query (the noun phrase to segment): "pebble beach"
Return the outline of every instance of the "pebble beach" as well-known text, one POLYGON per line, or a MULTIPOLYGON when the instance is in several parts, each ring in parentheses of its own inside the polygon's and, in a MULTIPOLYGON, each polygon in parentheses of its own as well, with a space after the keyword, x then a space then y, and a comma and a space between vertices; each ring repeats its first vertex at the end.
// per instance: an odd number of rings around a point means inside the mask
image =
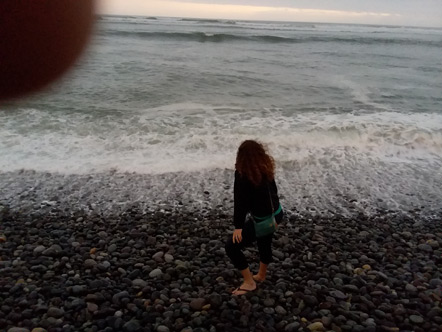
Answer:
MULTIPOLYGON (((224 250, 225 238, 233 231, 232 212, 228 204, 196 210, 182 203, 152 206, 148 209, 137 204, 124 206, 113 212, 99 213, 94 210, 77 209, 61 196, 59 188, 48 201, 47 192, 35 189, 33 199, 14 200, 4 194, 0 210, 0 330, 10 332, 67 331, 212 331, 412 331, 439 332, 442 325, 442 231, 440 218, 424 219, 417 215, 385 211, 371 216, 358 215, 351 218, 336 215, 332 217, 311 216, 286 209, 286 217, 276 234, 273 247, 274 262, 270 265, 267 280, 259 284, 256 290, 246 295, 232 296, 231 291, 242 283, 240 273, 233 268, 224 250)), ((246 251, 253 273, 258 269, 258 253, 255 247, 246 251)), ((202 190, 201 196, 210 202, 210 192, 202 190)))

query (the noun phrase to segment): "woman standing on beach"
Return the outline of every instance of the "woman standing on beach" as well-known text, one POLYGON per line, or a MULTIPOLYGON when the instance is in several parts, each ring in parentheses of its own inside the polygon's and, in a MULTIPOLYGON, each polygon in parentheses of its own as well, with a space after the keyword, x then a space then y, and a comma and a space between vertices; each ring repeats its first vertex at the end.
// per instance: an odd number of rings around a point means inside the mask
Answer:
POLYGON ((274 178, 274 171, 275 167, 273 158, 267 153, 262 144, 252 140, 246 140, 240 146, 237 153, 235 168, 234 197, 234 221, 235 229, 232 236, 227 240, 225 248, 227 254, 236 268, 240 270, 244 280, 243 284, 232 292, 235 295, 241 295, 256 289, 256 282, 265 281, 268 265, 272 260, 272 252, 271 248, 273 233, 260 237, 256 237, 254 221, 250 220, 246 221, 246 217, 249 212, 257 223, 270 218, 274 216, 277 224, 282 220, 283 212, 279 203, 276 184, 274 178), (258 274, 252 275, 242 249, 255 241, 257 241, 260 259, 260 265, 258 274))

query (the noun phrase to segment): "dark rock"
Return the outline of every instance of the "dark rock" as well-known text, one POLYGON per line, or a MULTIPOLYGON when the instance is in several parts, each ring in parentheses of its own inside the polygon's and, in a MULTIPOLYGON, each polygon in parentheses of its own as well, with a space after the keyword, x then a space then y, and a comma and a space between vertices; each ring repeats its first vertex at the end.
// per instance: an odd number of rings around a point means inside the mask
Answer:
POLYGON ((135 288, 143 288, 147 286, 147 282, 141 279, 136 279, 132 281, 132 286, 135 288))
POLYGON ((424 321, 423 317, 418 315, 410 315, 409 319, 411 319, 409 320, 415 324, 422 324, 424 321))
POLYGON ((275 304, 275 300, 271 298, 266 298, 263 302, 264 306, 269 307, 273 307, 275 304))
POLYGON ((50 307, 47 312, 47 316, 49 317, 60 318, 64 316, 64 310, 56 307, 50 307))
POLYGON ((440 286, 442 286, 442 279, 438 278, 434 278, 429 281, 429 287, 430 289, 434 289, 440 286))
POLYGON ((347 299, 347 295, 342 292, 338 290, 335 290, 330 292, 330 295, 338 299, 343 300, 347 299))
POLYGON ((433 252, 433 249, 431 245, 427 244, 419 244, 418 247, 419 250, 429 253, 433 252))
POLYGON ((118 293, 114 295, 113 294, 112 301, 113 303, 119 305, 124 298, 129 298, 130 296, 128 292, 127 291, 123 291, 118 293))
POLYGON ((209 297, 209 301, 208 301, 214 309, 215 309, 221 306, 222 302, 222 296, 217 293, 211 293, 209 297))
POLYGON ((348 285, 344 285, 343 288, 346 292, 354 293, 358 293, 359 291, 359 287, 356 286, 351 284, 346 284, 348 285))
POLYGON ((139 322, 140 321, 134 320, 130 320, 130 321, 125 323, 123 326, 123 331, 126 332, 136 332, 141 330, 141 326, 139 322))
POLYGON ((287 324, 284 330, 284 331, 289 332, 294 332, 298 331, 300 327, 300 323, 296 322, 292 322, 292 323, 287 324))
POLYGON ((84 265, 86 269, 94 269, 92 268, 96 267, 97 263, 95 260, 91 259, 87 259, 84 261, 84 265))
POLYGON ((190 307, 194 310, 197 311, 201 311, 203 306, 204 306, 206 302, 204 298, 195 298, 197 299, 193 299, 190 303, 190 307))
POLYGON ((304 295, 303 298, 304 302, 309 306, 313 306, 317 305, 318 301, 316 297, 314 296, 308 295, 304 295))
POLYGON ((52 256, 50 257, 58 256, 61 252, 62 254, 62 248, 57 244, 55 244, 50 247, 42 252, 41 254, 44 256, 52 256))
POLYGON ((284 316, 288 313, 287 312, 283 307, 278 305, 277 307, 276 305, 275 312, 278 314, 282 316, 284 316))
POLYGON ((80 295, 85 293, 86 291, 87 293, 87 286, 83 285, 76 285, 72 287, 72 293, 75 295, 80 295))

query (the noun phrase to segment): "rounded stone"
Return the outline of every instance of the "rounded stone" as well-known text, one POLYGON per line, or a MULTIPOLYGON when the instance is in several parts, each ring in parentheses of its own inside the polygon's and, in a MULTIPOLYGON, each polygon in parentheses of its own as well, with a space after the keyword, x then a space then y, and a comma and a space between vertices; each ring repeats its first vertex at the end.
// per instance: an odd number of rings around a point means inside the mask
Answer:
POLYGON ((354 293, 358 293, 359 292, 359 288, 356 286, 351 284, 347 284, 343 286, 343 289, 348 292, 354 293))
POLYGON ((45 249, 46 251, 46 247, 42 245, 40 245, 36 247, 33 251, 34 254, 37 255, 41 254, 45 249))
POLYGON ((287 312, 283 307, 278 305, 277 307, 276 305, 275 312, 278 314, 284 316, 288 313, 287 312))
POLYGON ((158 268, 153 270, 149 273, 149 277, 153 278, 157 278, 161 276, 162 276, 163 273, 161 269, 158 268))
POLYGON ((428 244, 420 244, 419 246, 418 244, 418 249, 425 252, 429 253, 433 251, 433 248, 428 244))
POLYGON ((299 330, 300 324, 299 322, 294 322, 287 324, 284 330, 286 332, 294 332, 299 330))
POLYGON ((123 325, 123 331, 126 332, 136 332, 140 330, 141 328, 140 323, 136 320, 131 320, 127 322, 123 325))
POLYGON ((60 318, 64 316, 64 310, 56 307, 50 307, 47 312, 47 316, 49 317, 60 318))
POLYGON ((273 315, 275 313, 275 309, 274 309, 271 307, 265 307, 263 310, 263 312, 269 315, 273 315))
POLYGON ((271 298, 266 298, 263 302, 264 306, 269 307, 273 307, 275 304, 275 300, 271 298))
POLYGON ((307 328, 311 331, 323 331, 325 330, 322 322, 315 322, 313 323, 308 325, 307 328))
POLYGON ((415 323, 416 324, 420 324, 424 322, 424 320, 422 316, 416 315, 411 315, 409 318, 411 322, 415 323))
POLYGON ((94 303, 89 302, 88 301, 87 306, 88 311, 93 313, 94 312, 98 311, 98 305, 97 305, 94 303))
POLYGON ((132 286, 135 288, 143 288, 147 286, 147 282, 141 279, 136 279, 132 281, 132 286))
POLYGON ((306 295, 303 297, 303 301, 308 305, 311 306, 315 306, 318 302, 317 298, 314 296, 310 295, 306 295))
POLYGON ((97 235, 101 238, 105 238, 109 235, 104 231, 100 231, 97 235))
POLYGON ((97 264, 97 262, 95 260, 91 259, 87 259, 84 261, 84 265, 86 269, 90 269, 94 268, 97 264))
POLYGON ((338 299, 345 300, 347 297, 347 295, 342 292, 338 290, 333 290, 335 291, 331 291, 330 294, 331 296, 336 298, 338 299))
POLYGON ((164 253, 162 251, 155 253, 152 257, 152 259, 156 261, 157 262, 161 262, 163 261, 164 253))
POLYGON ((417 292, 417 288, 413 285, 412 284, 408 284, 405 286, 405 290, 409 292, 413 292, 411 293, 417 292))
POLYGON ((168 327, 163 325, 159 325, 156 330, 158 332, 168 332, 170 331, 168 327))
POLYGON ((110 253, 115 252, 117 250, 117 246, 116 244, 113 244, 109 245, 107 252, 108 251, 110 253))
POLYGON ((442 279, 436 278, 435 279, 431 279, 429 283, 429 287, 432 289, 437 288, 440 286, 442 286, 442 279))
POLYGON ((195 298, 197 299, 193 299, 190 303, 190 306, 193 310, 197 311, 201 311, 201 310, 205 303, 205 299, 203 298, 195 298))

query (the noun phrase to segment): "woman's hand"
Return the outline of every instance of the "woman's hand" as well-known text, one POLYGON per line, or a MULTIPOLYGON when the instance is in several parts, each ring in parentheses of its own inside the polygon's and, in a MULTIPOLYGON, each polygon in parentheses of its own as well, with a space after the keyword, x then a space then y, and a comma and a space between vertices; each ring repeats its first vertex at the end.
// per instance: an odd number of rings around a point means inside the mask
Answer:
POLYGON ((233 233, 233 242, 234 244, 236 240, 237 243, 240 243, 242 240, 242 229, 235 229, 233 233))

